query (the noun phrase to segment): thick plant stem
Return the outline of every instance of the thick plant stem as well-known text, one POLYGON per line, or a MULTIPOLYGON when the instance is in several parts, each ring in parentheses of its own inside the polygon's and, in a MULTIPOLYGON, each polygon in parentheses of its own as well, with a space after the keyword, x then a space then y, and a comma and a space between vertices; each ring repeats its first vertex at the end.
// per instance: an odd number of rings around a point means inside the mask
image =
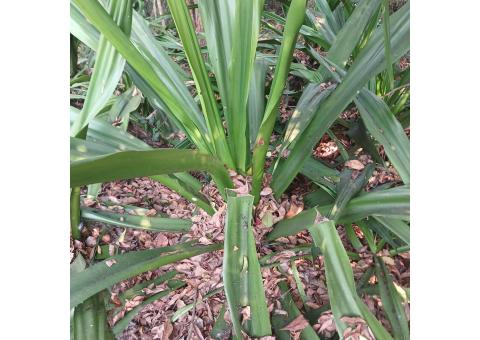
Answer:
POLYGON ((75 187, 71 189, 70 206, 70 214, 71 234, 73 239, 80 239, 81 235, 79 227, 80 223, 80 187, 75 187))
POLYGON ((299 30, 303 23, 305 15, 306 0, 293 0, 287 15, 286 24, 284 30, 284 35, 280 50, 279 61, 276 67, 270 94, 262 123, 260 127, 254 148, 252 162, 253 172, 252 193, 255 198, 255 203, 258 202, 263 179, 265 159, 268 148, 270 137, 272 133, 276 118, 276 115, 290 67, 293 53, 299 30))

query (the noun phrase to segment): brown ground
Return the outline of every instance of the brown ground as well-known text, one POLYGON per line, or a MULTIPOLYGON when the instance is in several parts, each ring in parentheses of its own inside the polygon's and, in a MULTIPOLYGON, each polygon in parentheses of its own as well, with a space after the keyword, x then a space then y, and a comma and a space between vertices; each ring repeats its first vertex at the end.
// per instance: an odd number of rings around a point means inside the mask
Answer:
MULTIPOLYGON (((222 286, 222 250, 178 262, 144 274, 116 285, 112 291, 112 301, 115 301, 117 294, 144 280, 149 280, 174 268, 182 274, 176 277, 183 280, 188 284, 168 296, 158 300, 144 308, 128 327, 121 339, 187 339, 189 334, 191 339, 209 339, 209 334, 225 300, 223 292, 218 293, 206 299, 202 298, 211 290, 222 286), (195 308, 186 313, 173 323, 170 319, 176 310, 198 301, 195 308)), ((216 203, 217 213, 210 217, 201 210, 164 186, 147 178, 140 178, 127 181, 119 181, 105 184, 99 197, 100 201, 109 200, 121 204, 130 204, 150 209, 149 214, 165 214, 171 217, 191 219, 193 223, 192 230, 188 234, 172 233, 157 233, 128 229, 122 238, 123 228, 112 228, 99 244, 110 244, 124 251, 139 250, 174 245, 194 238, 204 245, 223 241, 224 216, 226 207, 214 186, 209 183, 204 185, 203 192, 216 203)), ((275 266, 262 268, 266 295, 270 311, 281 312, 282 308, 278 300, 280 293, 278 282, 286 279, 300 308, 302 304, 292 272, 290 257, 301 254, 287 249, 303 244, 313 242, 307 231, 297 235, 279 239, 278 245, 260 245, 261 237, 272 229, 265 226, 262 220, 267 221, 266 215, 271 215, 273 223, 287 217, 292 217, 303 209, 303 204, 298 195, 286 196, 279 202, 275 201, 268 187, 262 193, 262 199, 257 208, 254 223, 258 252, 260 257, 275 251, 284 250, 272 258, 269 263, 276 262, 275 266)), ((318 308, 328 302, 322 257, 313 262, 307 257, 294 260, 308 299, 307 305, 311 308, 318 308)), ((390 269, 396 283, 403 287, 409 287, 409 253, 393 257, 385 251, 382 255, 390 269)), ((93 246, 97 238, 101 236, 101 226, 94 223, 88 223, 89 228, 88 232, 89 236, 83 244, 77 241, 72 247, 72 252, 79 250, 90 259, 93 255, 93 246)), ((351 262, 354 274, 357 279, 369 268, 373 266, 372 254, 365 249, 360 260, 351 262)), ((314 328, 323 335, 330 335, 335 329, 331 313, 327 312, 322 314, 314 328)), ((362 297, 367 305, 386 327, 390 327, 380 307, 381 303, 378 297, 366 295, 362 297)), ((145 297, 138 297, 126 303, 127 308, 109 319, 114 322, 141 302, 145 297)), ((370 181, 374 185, 391 179, 384 172, 377 171, 370 181)), ((243 177, 232 174, 237 188, 242 191, 248 190, 248 184, 243 177)), ((347 250, 353 250, 345 238, 342 227, 338 227, 347 250)), ((164 287, 149 287, 148 293, 154 293, 164 287)), ((87 199, 84 204, 99 207, 98 203, 87 199)), ((302 188, 296 188, 296 192, 302 193, 302 188)), ((375 283, 374 275, 370 282, 375 283)))

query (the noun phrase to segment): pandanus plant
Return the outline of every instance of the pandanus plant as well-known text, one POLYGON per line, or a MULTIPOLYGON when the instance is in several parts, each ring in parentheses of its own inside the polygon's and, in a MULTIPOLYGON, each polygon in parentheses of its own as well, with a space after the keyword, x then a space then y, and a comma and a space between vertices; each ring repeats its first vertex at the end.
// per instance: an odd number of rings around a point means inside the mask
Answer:
MULTIPOLYGON (((273 330, 278 338, 288 338, 288 332, 281 329, 302 312, 295 305, 284 282, 282 300, 287 316, 269 315, 252 225, 253 206, 258 203, 263 185, 270 185, 277 200, 299 174, 307 177, 319 188, 304 198, 308 208, 294 217, 278 222, 262 242, 267 242, 308 229, 314 241, 312 253, 324 258, 328 295, 339 337, 343 338, 348 325, 346 317, 363 319, 377 339, 391 339, 391 335, 369 310, 358 295, 359 285, 355 282, 347 253, 336 229, 339 224, 344 226, 349 240, 358 252, 363 246, 352 229, 353 222, 362 230, 371 251, 376 253, 387 244, 392 254, 409 250, 409 141, 403 127, 408 125, 408 72, 396 68, 398 60, 409 51, 409 3, 391 14, 386 0, 338 1, 316 0, 313 9, 306 8, 306 0, 285 1, 286 18, 264 10, 264 0, 199 0, 198 5, 206 48, 201 46, 185 0, 167 0, 168 8, 180 41, 156 39, 144 17, 133 9, 132 0, 71 0, 71 19, 73 74, 71 86, 89 82, 81 111, 71 106, 71 230, 73 238, 80 238, 80 220, 88 219, 129 228, 139 228, 159 232, 188 231, 191 221, 158 217, 123 215, 80 206, 80 187, 88 185, 88 195, 96 196, 102 182, 146 176, 168 187, 211 215, 216 207, 199 192, 203 185, 188 172, 206 171, 210 174, 227 206, 224 243, 204 246, 191 242, 160 248, 119 254, 87 267, 79 255, 72 265, 71 282, 72 333, 75 339, 111 338, 112 330, 106 325, 104 291, 120 281, 173 262, 220 249, 224 251, 223 277, 227 308, 230 312, 233 338, 241 339, 244 333, 251 337, 271 336, 273 330), (342 125, 359 147, 369 152, 378 166, 392 164, 404 184, 395 187, 383 186, 369 192, 362 190, 373 172, 369 165, 358 174, 347 168, 339 172, 336 166, 355 158, 355 153, 344 151, 334 165, 327 165, 312 158, 312 150, 325 133, 335 138, 330 129, 334 123, 342 125), (153 148, 127 132, 130 115, 141 103, 140 94, 162 117, 185 134, 187 142, 167 149, 153 148), (290 74, 309 82, 301 92, 295 111, 285 127, 279 126, 279 108, 290 74), (76 39, 95 52, 95 66, 91 76, 75 73, 76 39), (252 189, 250 194, 237 194, 228 170, 251 177, 252 189), (317 70, 292 61, 296 48, 316 60, 317 70), (354 103, 361 115, 356 121, 347 121, 339 115, 354 103), (191 77, 174 61, 183 57, 187 60, 191 77), (118 96, 112 96, 121 80, 130 89, 118 96), (240 309, 250 307, 251 318, 242 324, 240 309), (278 156, 266 167, 266 158, 269 151, 278 156), (260 39, 261 28, 270 32, 270 39, 260 39), (273 145, 271 139, 274 129, 278 135, 273 145), (272 71, 273 80, 269 83, 266 76, 272 71), (386 158, 378 154, 380 144, 386 158), (272 26, 272 21, 284 27, 272 26)), ((395 339, 408 338, 408 325, 401 299, 381 257, 375 257, 379 293, 395 339)), ((140 307, 182 286, 171 273, 155 282, 169 282, 169 288, 147 299, 140 307)), ((113 327, 114 335, 120 334, 139 309, 135 308, 113 327)), ((319 338, 309 324, 301 331, 302 338, 319 338)), ((310 311, 309 320, 321 311, 310 311)))

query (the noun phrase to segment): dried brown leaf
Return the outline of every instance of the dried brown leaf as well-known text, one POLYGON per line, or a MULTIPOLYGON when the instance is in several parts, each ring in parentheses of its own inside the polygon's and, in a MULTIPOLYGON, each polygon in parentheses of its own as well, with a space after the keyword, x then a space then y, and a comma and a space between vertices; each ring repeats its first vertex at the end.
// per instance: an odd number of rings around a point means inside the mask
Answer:
POLYGON ((286 330, 291 332, 295 332, 300 331, 307 327, 309 324, 302 314, 298 316, 288 324, 288 325, 281 329, 282 330, 286 330))
POLYGON ((350 160, 346 162, 345 163, 345 167, 347 167, 354 170, 360 170, 364 169, 365 166, 364 165, 361 161, 357 160, 350 160))

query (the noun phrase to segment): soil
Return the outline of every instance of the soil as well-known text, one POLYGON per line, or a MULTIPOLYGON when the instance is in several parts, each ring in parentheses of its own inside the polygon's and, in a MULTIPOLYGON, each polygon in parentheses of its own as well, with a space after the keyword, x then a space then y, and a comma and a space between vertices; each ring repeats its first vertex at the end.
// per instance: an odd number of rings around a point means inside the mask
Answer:
MULTIPOLYGON (((189 233, 160 233, 120 228, 106 228, 101 224, 85 222, 84 235, 85 242, 75 241, 71 246, 71 260, 78 251, 88 259, 94 258, 98 237, 100 245, 108 244, 122 252, 156 248, 196 239, 201 245, 224 241, 224 220, 226 207, 213 183, 204 183, 202 192, 214 202, 217 211, 212 217, 165 186, 147 178, 132 179, 104 184, 97 200, 85 199, 82 204, 107 209, 102 202, 109 201, 118 204, 107 208, 113 210, 126 204, 147 208, 149 216, 160 214, 174 218, 189 219, 194 223, 189 233)), ((215 321, 225 301, 223 289, 205 299, 207 293, 222 286, 222 261, 223 251, 216 251, 162 267, 117 284, 111 291, 111 302, 115 304, 120 293, 143 281, 152 279, 174 269, 181 273, 175 277, 184 281, 186 285, 167 296, 147 305, 134 319, 119 339, 208 339, 215 321), (175 320, 170 320, 176 311, 196 301, 196 306, 175 320)), ((279 281, 286 280, 298 307, 314 309, 324 306, 328 301, 323 259, 306 256, 298 258, 303 253, 289 249, 313 242, 307 231, 292 236, 280 238, 274 243, 259 242, 272 227, 264 224, 266 214, 272 217, 270 223, 275 223, 285 218, 291 218, 303 210, 304 206, 301 197, 313 187, 308 180, 300 178, 293 183, 288 195, 284 195, 279 202, 274 199, 268 187, 263 190, 261 200, 256 208, 253 222, 259 257, 276 252, 262 269, 265 290, 269 311, 281 312, 279 281), (307 297, 305 304, 300 297, 298 288, 292 272, 292 262, 294 262, 307 297)), ((382 255, 396 283, 403 288, 409 288, 409 252, 392 257, 386 249, 378 255, 382 255)), ((359 261, 350 261, 355 278, 359 279, 373 264, 373 254, 364 247, 359 261)), ((322 313, 313 327, 320 334, 327 337, 335 333, 335 328, 331 311, 322 313)), ((384 314, 379 296, 363 294, 362 298, 378 319, 390 330, 390 325, 384 314)), ((127 312, 142 302, 146 297, 138 296, 126 302, 125 307, 110 314, 109 320, 112 325, 127 312)), ((369 181, 369 187, 399 179, 386 170, 378 169, 369 181)), ((232 178, 239 191, 249 191, 249 180, 232 172, 232 178)), ((354 251, 340 225, 338 229, 347 251, 354 251)), ((164 285, 146 289, 147 296, 164 289, 164 285)), ((362 242, 367 245, 359 228, 355 229, 362 242)), ((372 275, 369 282, 374 285, 376 278, 372 275)), ((323 138, 320 144, 328 142, 327 138, 323 138)), ((325 154, 325 160, 330 159, 330 155, 325 154)), ((366 164, 369 158, 363 158, 366 164)))

